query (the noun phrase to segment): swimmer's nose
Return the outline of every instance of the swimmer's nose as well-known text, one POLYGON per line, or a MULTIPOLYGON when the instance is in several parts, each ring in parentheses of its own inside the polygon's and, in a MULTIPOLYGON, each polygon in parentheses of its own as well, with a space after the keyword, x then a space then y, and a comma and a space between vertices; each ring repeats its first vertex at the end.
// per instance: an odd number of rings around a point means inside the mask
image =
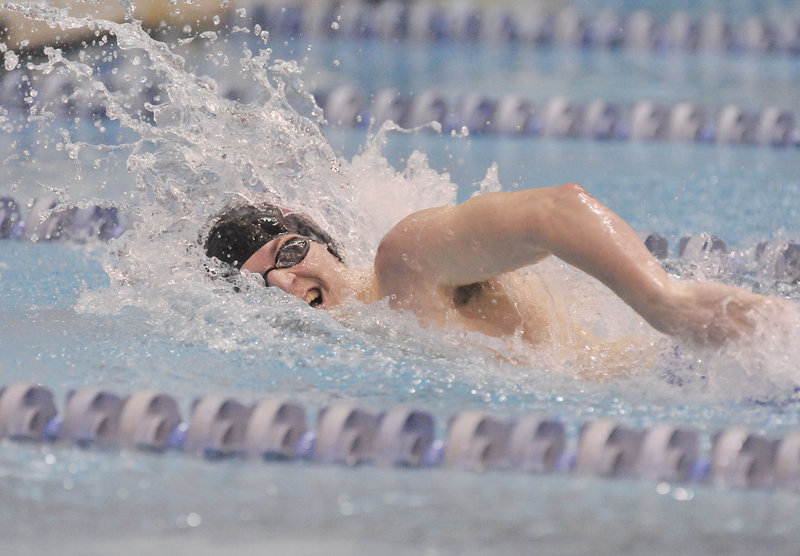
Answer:
POLYGON ((288 269, 276 269, 269 273, 269 285, 280 289, 288 293, 292 293, 292 287, 296 279, 296 275, 288 269))

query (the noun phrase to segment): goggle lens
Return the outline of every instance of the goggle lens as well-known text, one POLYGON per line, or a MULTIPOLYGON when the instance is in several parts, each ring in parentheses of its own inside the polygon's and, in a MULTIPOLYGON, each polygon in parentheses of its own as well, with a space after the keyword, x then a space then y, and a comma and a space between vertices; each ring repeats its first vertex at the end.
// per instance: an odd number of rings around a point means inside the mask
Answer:
POLYGON ((269 287, 268 274, 274 270, 289 268, 300 264, 306 257, 310 248, 311 240, 304 237, 296 237, 288 240, 278 249, 274 266, 266 270, 263 275, 266 286, 269 287))
POLYGON ((299 238, 293 238, 285 242, 278 251, 275 263, 275 267, 280 268, 286 268, 294 266, 302 262, 307 255, 310 248, 310 240, 306 238, 297 237, 299 238))

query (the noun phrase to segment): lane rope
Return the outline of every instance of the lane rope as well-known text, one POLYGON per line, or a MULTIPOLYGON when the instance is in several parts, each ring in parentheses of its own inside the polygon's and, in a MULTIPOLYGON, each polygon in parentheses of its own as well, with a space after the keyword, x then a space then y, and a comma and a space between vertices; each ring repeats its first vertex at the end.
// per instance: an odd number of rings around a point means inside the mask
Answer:
MULTIPOLYGON (((685 101, 670 105, 646 99, 628 105, 598 98, 585 102, 575 101, 564 95, 558 95, 536 103, 522 95, 510 93, 497 97, 474 92, 458 95, 448 95, 436 89, 427 89, 415 94, 408 94, 391 87, 372 93, 351 83, 313 91, 316 102, 324 111, 326 124, 357 129, 371 126, 375 129, 389 119, 405 129, 424 128, 435 121, 444 133, 529 138, 538 137, 606 141, 654 141, 684 143, 753 145, 781 148, 800 146, 800 125, 794 112, 774 104, 760 109, 746 109, 731 103, 713 111, 697 102, 685 101)), ((24 115, 48 112, 67 120, 107 120, 104 106, 99 99, 86 100, 72 76, 58 73, 32 76, 25 70, 16 70, 0 76, 0 110, 5 109, 9 115, 24 115)), ((148 106, 158 103, 158 86, 153 84, 136 91, 130 91, 128 103, 148 122, 153 115, 148 106)), ((246 102, 250 93, 231 83, 221 83, 216 86, 220 96, 246 102)), ((110 82, 116 78, 112 71, 99 72, 96 78, 110 82)))
POLYGON ((772 19, 753 14, 733 21, 719 12, 696 16, 679 10, 671 13, 664 21, 649 11, 643 9, 624 14, 605 9, 592 18, 570 4, 554 11, 515 6, 484 6, 471 2, 367 2, 351 0, 308 3, 259 1, 239 4, 240 11, 227 15, 237 25, 247 21, 281 37, 293 38, 338 37, 363 40, 450 42, 500 44, 514 44, 531 47, 564 46, 592 49, 628 49, 647 52, 679 51, 696 52, 779 54, 797 55, 800 51, 800 19, 791 13, 777 13, 772 19))
POLYGON ((582 423, 576 438, 571 438, 564 423, 535 413, 507 421, 480 410, 463 411, 448 419, 445 436, 438 439, 435 419, 430 412, 402 405, 375 413, 344 402, 323 408, 317 413, 316 429, 309 428, 306 408, 290 399, 269 398, 247 406, 225 395, 210 395, 193 400, 189 421, 183 421, 176 399, 164 392, 142 391, 123 397, 99 387, 84 386, 67 393, 62 414, 57 411, 53 394, 47 387, 29 382, 17 382, 0 389, 0 437, 20 441, 73 443, 85 448, 94 446, 142 449, 156 454, 174 450, 208 459, 239 457, 255 460, 299 460, 351 466, 365 464, 412 468, 443 468, 478 472, 493 470, 526 473, 560 473, 608 478, 626 477, 659 482, 704 484, 724 488, 782 489, 797 492, 800 488, 800 431, 793 431, 778 439, 762 435, 746 427, 731 426, 711 434, 709 453, 703 453, 704 437, 691 427, 664 423, 642 428, 630 427, 608 418, 582 423))
POLYGON ((453 99, 434 89, 427 90, 415 95, 406 95, 393 88, 382 89, 371 97, 361 88, 347 84, 315 92, 316 101, 324 110, 326 120, 333 125, 355 128, 380 125, 388 119, 407 129, 422 127, 431 122, 438 122, 444 132, 504 136, 566 138, 605 141, 660 141, 795 147, 800 146, 800 133, 794 112, 775 106, 768 106, 759 111, 750 111, 733 104, 726 105, 714 113, 695 102, 682 102, 669 106, 650 100, 640 100, 629 106, 601 99, 580 103, 563 96, 555 96, 537 105, 521 95, 509 94, 500 97, 471 93, 453 99))

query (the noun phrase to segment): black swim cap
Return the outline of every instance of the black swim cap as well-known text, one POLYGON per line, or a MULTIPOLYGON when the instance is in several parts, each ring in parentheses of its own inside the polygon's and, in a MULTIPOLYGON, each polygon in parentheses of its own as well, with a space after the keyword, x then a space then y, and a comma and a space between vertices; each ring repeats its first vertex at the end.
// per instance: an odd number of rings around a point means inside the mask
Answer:
POLYGON ((254 253, 271 240, 282 235, 295 234, 307 237, 319 243, 325 244, 330 252, 341 262, 342 258, 333 239, 309 218, 299 213, 285 212, 278 206, 268 203, 261 203, 257 205, 243 204, 226 208, 218 216, 212 226, 205 243, 206 256, 214 257, 239 269, 254 253))

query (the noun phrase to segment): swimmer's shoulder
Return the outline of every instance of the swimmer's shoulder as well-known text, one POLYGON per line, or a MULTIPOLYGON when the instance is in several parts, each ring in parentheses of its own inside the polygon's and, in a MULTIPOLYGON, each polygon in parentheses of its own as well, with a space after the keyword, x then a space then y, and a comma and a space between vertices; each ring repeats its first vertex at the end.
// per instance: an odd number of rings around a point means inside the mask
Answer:
POLYGON ((444 232, 441 230, 443 214, 449 211, 448 207, 434 207, 408 215, 389 230, 384 236, 378 246, 373 263, 373 268, 379 290, 385 295, 409 299, 422 295, 440 282, 443 261, 435 255, 441 248, 438 244, 444 232))

